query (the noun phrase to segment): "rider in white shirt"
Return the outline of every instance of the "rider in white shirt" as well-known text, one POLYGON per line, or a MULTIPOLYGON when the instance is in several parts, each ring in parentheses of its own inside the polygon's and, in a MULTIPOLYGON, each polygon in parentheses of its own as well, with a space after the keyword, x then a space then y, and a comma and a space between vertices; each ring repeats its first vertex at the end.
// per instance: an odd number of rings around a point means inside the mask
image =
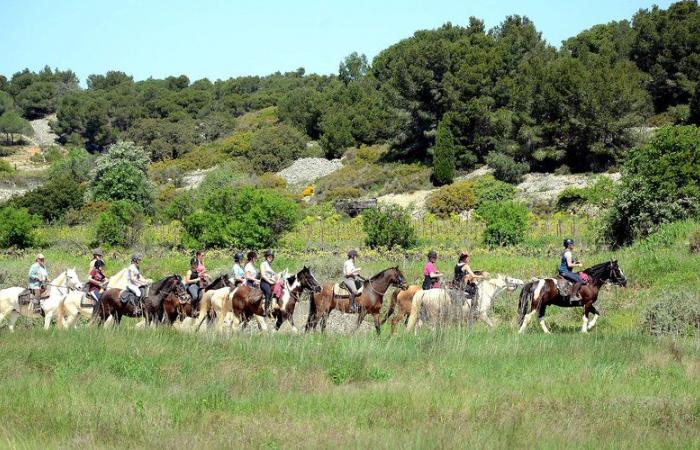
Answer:
POLYGON ((244 274, 246 283, 249 287, 253 287, 258 286, 260 282, 257 278, 257 270, 255 266, 255 263, 257 259, 257 253, 253 251, 249 251, 247 255, 247 263, 244 268, 244 274))
POLYGON ((131 265, 127 269, 127 289, 131 292, 136 295, 137 299, 140 298, 145 297, 145 288, 149 282, 140 274, 139 265, 143 257, 139 254, 134 254, 131 260, 131 265))
POLYGON ((354 261, 358 254, 357 250, 351 249, 348 253, 348 260, 345 261, 343 265, 343 277, 344 275, 343 285, 350 293, 350 300, 351 304, 350 309, 351 312, 357 312, 357 305, 356 298, 358 294, 356 284, 361 269, 355 267, 354 261))

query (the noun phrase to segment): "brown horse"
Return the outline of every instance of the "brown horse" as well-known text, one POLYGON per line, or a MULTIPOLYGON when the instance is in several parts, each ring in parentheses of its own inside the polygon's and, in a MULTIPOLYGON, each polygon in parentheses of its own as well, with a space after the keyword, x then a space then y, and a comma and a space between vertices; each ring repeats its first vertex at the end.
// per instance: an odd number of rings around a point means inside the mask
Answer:
POLYGON ((284 322, 289 320, 293 333, 297 331, 294 321, 294 313, 296 304, 305 289, 314 292, 321 292, 321 287, 309 267, 304 266, 297 274, 287 278, 284 283, 282 298, 277 300, 278 307, 273 310, 272 315, 276 319, 275 328, 278 331, 284 322))
POLYGON ((234 325, 242 324, 245 328, 251 318, 256 317, 259 326, 263 331, 267 330, 267 326, 263 318, 264 314, 264 295, 261 289, 244 284, 236 288, 229 297, 230 301, 224 303, 225 306, 222 311, 224 315, 231 311, 234 317, 234 325))
POLYGON ((404 290, 395 289, 392 295, 389 307, 381 323, 384 324, 398 307, 397 315, 391 320, 391 333, 394 334, 397 324, 402 320, 407 321, 411 311, 413 298, 416 292, 422 289, 421 286, 411 285, 404 290))
MULTIPOLYGON (((363 291, 357 298, 357 303, 359 307, 357 329, 361 324, 368 313, 373 315, 376 332, 380 334, 381 321, 380 314, 384 296, 391 285, 402 290, 408 287, 404 277, 398 267, 392 267, 381 272, 370 279, 363 282, 363 291)), ((331 311, 335 309, 350 314, 350 301, 349 296, 335 295, 333 282, 322 285, 321 292, 310 294, 310 301, 309 314, 305 330, 309 331, 315 329, 320 321, 321 331, 325 331, 326 321, 331 311)))
POLYGON ((581 301, 571 302, 568 296, 561 296, 557 287, 557 279, 549 278, 530 282, 524 285, 520 295, 519 306, 519 317, 520 333, 524 332, 534 312, 538 312, 538 319, 544 332, 549 333, 544 321, 544 317, 547 306, 552 305, 563 307, 583 307, 583 322, 581 332, 585 333, 593 327, 598 319, 599 313, 593 305, 596 301, 601 287, 607 282, 624 287, 627 281, 623 272, 616 260, 599 264, 583 271, 592 280, 580 288, 581 301), (593 312, 593 319, 589 322, 588 315, 593 312), (531 309, 528 314, 528 305, 531 309))
POLYGON ((143 306, 146 325, 153 323, 158 324, 163 323, 170 324, 177 316, 177 309, 179 304, 188 298, 187 293, 182 284, 182 278, 178 275, 171 275, 158 282, 154 283, 149 290, 149 295, 143 306))

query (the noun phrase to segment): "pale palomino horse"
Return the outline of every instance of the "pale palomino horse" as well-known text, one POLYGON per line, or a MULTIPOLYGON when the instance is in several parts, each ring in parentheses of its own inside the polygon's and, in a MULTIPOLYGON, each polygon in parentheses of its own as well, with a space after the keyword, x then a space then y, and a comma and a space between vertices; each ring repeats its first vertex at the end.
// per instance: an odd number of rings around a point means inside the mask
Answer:
POLYGON ((495 278, 482 280, 477 284, 478 290, 476 305, 462 291, 451 289, 441 289, 419 290, 414 295, 406 329, 410 332, 423 318, 431 324, 439 324, 447 319, 459 322, 470 319, 475 309, 478 310, 477 317, 486 323, 489 328, 493 328, 494 325, 488 314, 495 299, 506 291, 512 292, 524 284, 522 280, 498 274, 495 278), (445 317, 452 314, 456 317, 445 317))
MULTIPOLYGON (((55 315, 57 318, 57 325, 60 327, 64 325, 63 317, 58 318, 60 310, 65 307, 64 302, 70 296, 69 301, 73 301, 74 294, 82 294, 82 284, 79 279, 74 268, 72 269, 67 269, 49 283, 49 294, 48 298, 42 299, 40 303, 45 315, 44 320, 44 328, 48 330, 55 315)), ((13 331, 19 314, 29 317, 36 317, 36 313, 33 312, 31 305, 19 305, 19 295, 26 289, 21 287, 12 287, 6 289, 0 290, 0 324, 7 318, 8 320, 8 328, 13 331)))

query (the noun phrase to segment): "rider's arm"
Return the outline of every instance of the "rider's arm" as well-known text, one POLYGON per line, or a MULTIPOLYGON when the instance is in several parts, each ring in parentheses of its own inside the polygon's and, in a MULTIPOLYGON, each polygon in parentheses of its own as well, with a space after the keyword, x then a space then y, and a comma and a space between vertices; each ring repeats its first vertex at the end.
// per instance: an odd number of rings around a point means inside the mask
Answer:
POLYGON ((185 278, 184 283, 185 284, 187 285, 195 283, 199 281, 199 278, 196 276, 192 276, 196 274, 196 272, 192 270, 188 270, 188 271, 185 278))
POLYGON ((570 269, 574 267, 581 266, 581 263, 575 262, 573 261, 571 252, 566 252, 565 256, 566 258, 567 265, 570 269))

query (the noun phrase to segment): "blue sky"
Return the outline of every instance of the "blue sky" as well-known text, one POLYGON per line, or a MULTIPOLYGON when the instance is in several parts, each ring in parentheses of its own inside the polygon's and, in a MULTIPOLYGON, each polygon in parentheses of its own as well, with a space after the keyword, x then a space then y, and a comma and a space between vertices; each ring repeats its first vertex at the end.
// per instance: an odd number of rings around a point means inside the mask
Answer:
POLYGON ((336 1, 306 0, 283 1, 203 0, 196 1, 164 0, 78 1, 74 0, 0 0, 0 73, 7 76, 26 67, 36 71, 45 65, 74 70, 83 82, 87 75, 120 69, 139 79, 185 74, 193 80, 205 77, 212 79, 243 75, 261 75, 305 67, 307 72, 336 73, 339 61, 353 51, 364 53, 371 59, 381 50, 420 29, 435 28, 448 21, 457 24, 467 24, 469 15, 484 19, 487 29, 495 26, 510 14, 528 15, 550 43, 557 46, 565 39, 595 24, 630 18, 639 9, 657 4, 665 9, 672 1, 620 0, 375 0, 336 1))

